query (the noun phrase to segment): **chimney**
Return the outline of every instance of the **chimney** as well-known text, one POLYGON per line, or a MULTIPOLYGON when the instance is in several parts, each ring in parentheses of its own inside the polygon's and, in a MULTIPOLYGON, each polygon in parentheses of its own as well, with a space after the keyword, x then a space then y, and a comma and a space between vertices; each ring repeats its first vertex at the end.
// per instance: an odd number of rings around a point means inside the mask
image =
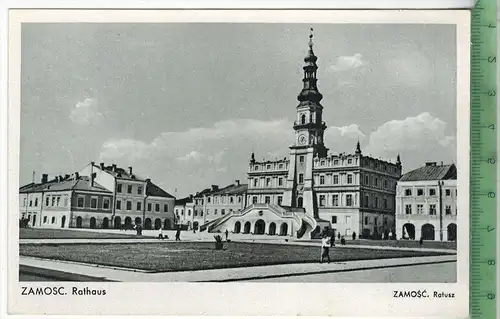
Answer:
POLYGON ((80 177, 78 172, 75 172, 75 178, 77 181, 80 177))
POLYGON ((443 161, 441 161, 441 166, 443 166, 443 161))
POLYGON ((212 189, 212 191, 217 191, 218 189, 218 185, 211 185, 212 189))
POLYGON ((48 174, 42 174, 41 184, 42 182, 42 184, 47 183, 48 179, 48 174))
POLYGON ((191 194, 189 195, 190 199, 193 199, 193 195, 191 194))
POLYGON ((90 163, 92 167, 95 165, 95 162, 91 161, 93 162, 90 163))
POLYGON ((438 164, 435 162, 426 162, 426 166, 435 166, 438 164))
POLYGON ((55 181, 58 182, 59 182, 59 176, 55 176, 55 181))
POLYGON ((116 164, 112 164, 112 171, 115 172, 116 172, 117 165, 116 164))
POLYGON ((102 162, 101 164, 100 162, 100 169, 103 170, 104 170, 104 165, 106 165, 102 162))
POLYGON ((150 183, 151 181, 150 177, 149 179, 148 177, 146 180, 146 183, 150 183))
POLYGON ((240 186, 240 180, 235 180, 236 185, 239 186, 240 186))
POLYGON ((133 174, 133 170, 131 166, 128 167, 129 171, 129 175, 132 175, 133 174))
POLYGON ((69 179, 70 177, 69 173, 68 175, 67 173, 64 178, 65 178, 65 180, 69 179))

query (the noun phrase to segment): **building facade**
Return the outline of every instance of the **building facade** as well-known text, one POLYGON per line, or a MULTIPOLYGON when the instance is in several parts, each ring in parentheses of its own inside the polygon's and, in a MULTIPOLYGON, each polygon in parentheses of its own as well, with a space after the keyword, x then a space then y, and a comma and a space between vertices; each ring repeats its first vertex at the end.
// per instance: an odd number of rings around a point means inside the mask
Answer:
POLYGON ((141 225, 146 229, 159 229, 160 224, 166 229, 172 229, 174 224, 174 210, 175 198, 155 184, 149 179, 142 178, 134 173, 131 166, 127 170, 119 167, 115 164, 106 166, 103 162, 98 165, 92 162, 80 171, 81 175, 95 176, 95 180, 107 189, 113 192, 112 228, 131 227, 134 225, 141 225))
POLYGON ((456 241, 457 227, 457 170, 455 164, 447 165, 438 165, 434 162, 429 162, 424 166, 403 175, 397 185, 396 208, 396 232, 398 239, 422 240, 451 241, 456 241))
POLYGON ((224 230, 261 234, 316 237, 326 228, 348 236, 355 232, 363 237, 378 238, 395 228, 395 205, 396 183, 401 176, 401 163, 399 158, 393 163, 363 155, 358 141, 353 154, 330 154, 324 143, 324 133, 327 127, 323 119, 322 95, 317 88, 317 58, 314 53, 311 33, 308 52, 304 60, 303 88, 297 98, 299 103, 296 109, 296 119, 293 125, 295 140, 290 149, 290 157, 274 161, 256 161, 253 152, 250 159, 248 174, 248 187, 244 208, 217 220, 210 226, 213 231, 224 230))
POLYGON ((112 192, 95 182, 92 178, 76 173, 72 175, 58 176, 49 182, 47 174, 43 174, 42 179, 40 183, 32 183, 22 187, 19 192, 20 200, 20 215, 21 219, 28 219, 30 227, 61 228, 108 228, 110 224, 113 199, 112 192))

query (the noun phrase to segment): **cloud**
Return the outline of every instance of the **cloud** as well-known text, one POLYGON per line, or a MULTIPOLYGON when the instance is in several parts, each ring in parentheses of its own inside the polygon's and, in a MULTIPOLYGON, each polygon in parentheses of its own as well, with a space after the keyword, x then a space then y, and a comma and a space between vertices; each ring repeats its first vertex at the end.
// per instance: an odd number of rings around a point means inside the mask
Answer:
POLYGON ((363 142, 366 136, 360 129, 357 124, 352 124, 345 126, 340 127, 330 126, 325 132, 325 143, 332 153, 353 152, 355 149, 357 141, 363 142))
POLYGON ((90 98, 86 98, 86 99, 75 104, 70 113, 69 117, 71 121, 79 125, 86 125, 99 124, 104 118, 103 114, 99 112, 99 107, 97 99, 90 98))
POLYGON ((330 66, 327 71, 336 75, 337 81, 337 86, 354 86, 358 84, 365 76, 370 70, 368 61, 362 59, 362 55, 359 53, 357 53, 352 56, 342 56, 338 57, 335 64, 330 66))
POLYGON ((451 161, 456 158, 456 137, 447 133, 448 127, 447 123, 427 112, 425 112, 413 117, 408 117, 403 120, 391 120, 379 126, 375 131, 370 134, 366 153, 370 153, 373 156, 385 158, 395 158, 399 152, 403 160, 406 159, 410 166, 417 167, 421 165, 422 160, 451 161))

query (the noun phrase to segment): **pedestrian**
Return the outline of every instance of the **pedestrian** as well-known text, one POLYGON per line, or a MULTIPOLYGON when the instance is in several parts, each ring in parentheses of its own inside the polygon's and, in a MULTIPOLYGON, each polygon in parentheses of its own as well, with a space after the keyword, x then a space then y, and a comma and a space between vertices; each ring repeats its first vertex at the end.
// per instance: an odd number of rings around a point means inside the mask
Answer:
POLYGON ((180 227, 178 227, 176 233, 175 241, 180 241, 180 235, 181 231, 180 227))
POLYGON ((423 245, 423 237, 420 237, 419 242, 420 247, 424 246, 423 245))
POLYGON ((163 232, 163 228, 161 227, 160 226, 159 231, 158 238, 162 240, 164 239, 163 232))
POLYGON ((346 243, 346 241, 343 235, 341 238, 341 245, 345 245, 346 243))
POLYGON ((226 229, 225 233, 226 241, 228 240, 228 233, 229 233, 227 229, 226 229))
POLYGON ((340 241, 341 238, 340 231, 337 236, 340 241))
POLYGON ((329 264, 330 262, 329 250, 330 246, 330 241, 326 233, 323 234, 321 249, 321 257, 320 262, 321 264, 326 256, 327 259, 329 264))
POLYGON ((335 232, 336 231, 332 230, 331 238, 330 239, 330 243, 331 247, 335 247, 335 232))

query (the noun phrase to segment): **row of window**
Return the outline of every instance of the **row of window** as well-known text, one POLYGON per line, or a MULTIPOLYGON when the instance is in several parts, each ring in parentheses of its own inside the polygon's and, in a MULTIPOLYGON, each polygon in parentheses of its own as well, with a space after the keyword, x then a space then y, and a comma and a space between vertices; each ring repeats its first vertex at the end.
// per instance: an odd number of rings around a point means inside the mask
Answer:
MULTIPOLYGON (((130 211, 132 210, 133 206, 133 202, 129 200, 125 202, 125 210, 130 211)), ((122 210, 122 201, 120 200, 116 200, 116 209, 118 210, 122 210)), ((136 203, 136 210, 138 211, 142 211, 142 202, 138 201, 136 203)), ((160 212, 161 205, 159 203, 155 203, 154 206, 154 211, 156 212, 160 212)), ((151 203, 147 203, 147 211, 152 213, 153 209, 153 204, 151 203)), ((163 207, 163 212, 168 212, 168 204, 164 204, 163 207)))
MULTIPOLYGON (((225 209, 221 209, 220 211, 221 215, 225 215, 226 214, 226 210, 225 209)), ((218 209, 214 209, 213 215, 218 215, 219 212, 218 209)), ((211 210, 210 209, 206 209, 206 215, 209 216, 211 212, 211 210)), ((229 212, 233 212, 233 209, 229 209, 229 212)), ((193 216, 197 216, 197 212, 195 210, 195 215, 193 216)), ((203 216, 203 212, 201 212, 201 216, 203 216)))
POLYGON ((212 197, 207 197, 207 203, 209 204, 213 202, 215 204, 224 203, 222 204, 226 203, 226 199, 227 200, 229 204, 234 204, 235 202, 240 203, 242 202, 242 196, 236 196, 238 197, 232 196, 210 196, 212 197), (213 197, 213 201, 212 199, 213 197))
POLYGON ((67 207, 68 205, 68 199, 66 196, 64 199, 63 205, 61 206, 61 196, 47 196, 45 199, 45 206, 47 207, 51 206, 54 207, 67 207))
MULTIPOLYGON (((429 188, 428 191, 428 196, 436 196, 437 193, 436 188, 429 188)), ((418 188, 416 191, 416 195, 419 196, 424 196, 425 193, 423 188, 418 188)), ((413 193, 411 188, 406 188, 404 193, 406 197, 407 196, 412 196, 412 192, 413 193)), ((452 193, 452 190, 450 189, 445 189, 445 196, 450 197, 452 193)), ((455 188, 455 196, 457 195, 457 191, 455 188)))
MULTIPOLYGON (((49 223, 48 221, 48 217, 46 216, 44 216, 43 219, 43 224, 47 224, 49 223)), ((55 224, 57 220, 56 221, 56 217, 52 217, 51 220, 50 224, 51 222, 51 224, 55 224)))
MULTIPOLYGON (((330 203, 329 201, 328 203, 326 195, 319 195, 319 206, 322 207, 331 206, 335 207, 340 206, 339 195, 336 194, 332 195, 330 203)), ((348 194, 347 193, 346 198, 345 206, 350 207, 354 205, 353 196, 354 195, 348 194)))
MULTIPOLYGON (((252 196, 252 204, 256 204, 260 202, 259 201, 258 196, 252 196)), ((264 203, 269 204, 271 204, 271 196, 265 196, 264 199, 264 203)), ((276 199, 276 204, 281 205, 283 197, 281 196, 277 196, 276 199)))
MULTIPOLYGON (((123 188, 124 185, 119 183, 117 183, 117 193, 124 193, 123 188)), ((141 186, 137 186, 136 190, 136 194, 139 195, 143 195, 143 187, 141 186)), ((127 192, 125 193, 132 194, 133 190, 133 185, 126 185, 127 187, 127 192)))
MULTIPOLYGON (((427 211, 428 215, 437 215, 436 204, 430 204, 428 205, 428 209, 427 211)), ((405 206, 405 213, 406 215, 410 215, 414 213, 412 204, 408 204, 406 205, 405 206)), ((416 207, 416 214, 420 215, 424 214, 424 205, 422 204, 417 204, 416 207)), ((445 215, 452 215, 452 209, 451 205, 445 205, 445 215)), ((457 213, 457 209, 455 209, 455 216, 457 213)))
POLYGON ((286 168, 284 164, 283 163, 279 163, 276 168, 276 166, 277 165, 267 164, 262 164, 262 166, 258 165, 254 165, 254 171, 260 170, 258 169, 261 167, 263 168, 261 169, 272 170, 276 170, 277 167, 277 169, 282 170, 286 168))
MULTIPOLYGON (((325 166, 330 163, 332 163, 329 161, 323 160, 320 162, 320 166, 325 166)), ((338 166, 340 162, 340 160, 336 159, 332 161, 334 166, 338 166)), ((353 163, 353 159, 350 158, 346 160, 348 165, 352 165, 353 163)), ((303 162, 303 156, 300 156, 299 161, 299 162, 303 162)))
POLYGON ((77 207, 80 208, 90 207, 92 209, 98 209, 109 210, 110 208, 110 198, 103 198, 99 206, 98 198, 96 197, 91 197, 90 202, 90 206, 86 206, 85 199, 86 198, 82 196, 78 196, 77 199, 77 207))

